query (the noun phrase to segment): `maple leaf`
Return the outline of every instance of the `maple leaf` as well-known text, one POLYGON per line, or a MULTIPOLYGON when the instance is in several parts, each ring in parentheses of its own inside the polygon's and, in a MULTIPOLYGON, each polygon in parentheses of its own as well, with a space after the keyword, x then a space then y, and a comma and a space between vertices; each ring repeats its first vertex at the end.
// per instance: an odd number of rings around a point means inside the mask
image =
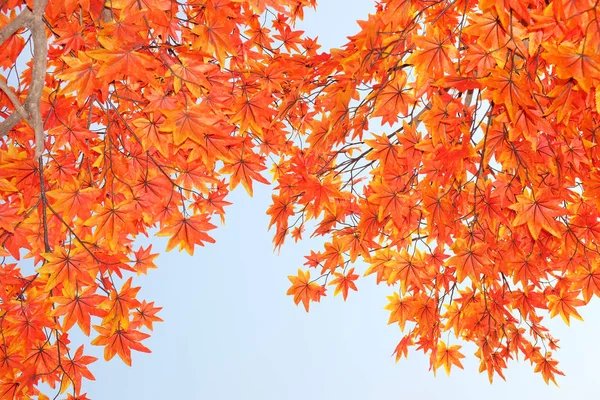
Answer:
POLYGON ((152 331, 154 322, 162 322, 162 319, 156 315, 163 307, 154 307, 154 302, 147 303, 145 300, 133 311, 133 319, 131 325, 130 325, 132 329, 136 329, 142 326, 147 328, 152 331))
POLYGON ((365 271, 364 276, 367 276, 376 272, 377 272, 376 281, 378 284, 385 279, 387 281, 391 273, 392 268, 389 266, 394 259, 396 253, 392 251, 388 248, 384 248, 376 251, 374 256, 371 259, 371 263, 368 269, 365 271))
POLYGON ((7 179, 3 178, 1 179, 0 180, 0 193, 5 194, 13 192, 19 192, 19 189, 8 181, 7 179))
POLYGON ((574 288, 581 289, 583 294, 583 299, 585 303, 588 303, 593 295, 600 297, 600 268, 599 264, 595 263, 588 267, 583 266, 578 269, 574 277, 575 281, 574 284, 574 288))
POLYGON ((93 204, 99 193, 99 191, 92 187, 83 187, 76 181, 68 182, 59 190, 54 190, 46 192, 46 195, 56 201, 51 203, 53 207, 57 212, 62 213, 67 220, 71 220, 76 215, 86 219, 90 217, 91 211, 89 205, 93 204))
POLYGON ((124 47, 117 44, 114 39, 99 35, 98 40, 103 48, 98 50, 92 50, 85 52, 88 56, 96 60, 100 61, 100 68, 96 77, 103 80, 108 81, 121 79, 125 75, 132 74, 137 78, 145 82, 150 82, 154 79, 151 71, 156 68, 156 61, 152 56, 144 52, 135 50, 133 46, 129 48, 124 47))
POLYGON ((95 380, 95 378, 86 366, 98 360, 96 357, 88 356, 83 355, 83 344, 77 348, 73 357, 67 356, 61 361, 65 373, 62 377, 59 393, 64 393, 70 385, 73 385, 77 394, 80 392, 82 385, 81 383, 83 378, 90 380, 95 380))
POLYGON ((322 255, 320 252, 316 252, 312 250, 311 251, 309 256, 303 256, 308 260, 303 264, 311 268, 315 268, 320 265, 322 257, 322 255))
POLYGON ((414 103, 415 99, 412 93, 411 85, 407 84, 407 74, 403 71, 399 71, 390 81, 385 83, 376 93, 376 98, 374 107, 373 117, 379 116, 382 117, 382 125, 389 123, 390 126, 397 122, 399 116, 406 116, 408 113, 408 108, 414 103))
POLYGON ((367 154, 366 158, 370 160, 380 160, 385 165, 396 165, 399 160, 399 155, 401 151, 401 147, 393 143, 387 135, 373 135, 374 139, 365 140, 365 143, 375 150, 367 154))
POLYGON ((330 176, 328 176, 322 180, 310 175, 300 187, 305 190, 304 194, 298 201, 302 203, 312 203, 314 206, 314 214, 320 214, 323 205, 330 205, 333 199, 341 197, 341 193, 339 189, 341 182, 330 176))
POLYGON ((81 248, 76 247, 67 249, 61 247, 52 253, 46 253, 42 255, 46 261, 42 266, 37 269, 37 272, 44 275, 48 274, 47 279, 46 288, 51 289, 62 283, 73 286, 77 285, 94 286, 94 278, 89 274, 88 258, 88 254, 81 248))
POLYGON ((204 89, 208 89, 212 86, 207 79, 206 75, 218 69, 218 67, 212 64, 202 64, 198 60, 188 56, 179 56, 180 65, 176 63, 169 66, 170 71, 174 74, 174 89, 176 93, 180 90, 183 83, 188 90, 197 97, 201 97, 204 89))
POLYGON ((201 196, 197 197, 195 203, 192 205, 201 213, 214 213, 218 214, 221 218, 221 222, 224 223, 225 219, 225 211, 224 207, 232 204, 231 202, 224 200, 229 193, 223 186, 221 189, 216 191, 212 191, 205 197, 201 196))
POLYGON ((412 289, 416 288, 420 290, 425 290, 422 281, 426 276, 423 266, 422 253, 417 250, 414 254, 410 254, 403 249, 401 253, 395 257, 393 261, 388 262, 388 266, 391 268, 391 272, 387 280, 388 284, 392 284, 400 280, 401 290, 402 294, 404 295, 408 289, 412 289))
POLYGON ((202 138, 205 131, 212 131, 214 127, 221 119, 201 105, 194 105, 188 108, 179 108, 172 110, 161 110, 166 117, 166 121, 162 123, 159 130, 163 132, 172 132, 173 141, 176 146, 180 145, 188 139, 202 145, 202 138))
POLYGON ((297 45, 300 43, 302 34, 305 32, 303 31, 292 31, 287 25, 280 34, 273 35, 273 39, 274 38, 282 42, 283 46, 285 47, 288 52, 293 50, 297 52, 301 52, 297 45))
POLYGON ((277 195, 272 195, 272 204, 267 211, 267 214, 271 216, 268 228, 269 230, 275 223, 278 226, 287 226, 288 222, 288 218, 294 214, 294 204, 291 198, 287 195, 275 196, 277 195))
POLYGON ((92 58, 88 56, 85 52, 79 51, 76 57, 63 57, 64 61, 69 67, 56 75, 57 78, 68 82, 63 89, 64 93, 76 93, 77 104, 82 107, 89 97, 97 90, 104 90, 101 85, 97 77, 100 67, 92 58))
MULTIPOLYGON (((11 67, 16 61, 18 57, 25 45, 25 41, 22 35, 18 34, 14 34, 7 37, 3 37, 3 43, 0 43, 0 54, 3 54, 0 58, 0 66, 6 69, 11 67)), ((0 25, 4 26, 8 24, 9 16, 4 14, 0 19, 0 25)), ((15 13, 12 14, 10 19, 14 19, 15 13)))
POLYGON ((334 237, 331 243, 328 242, 323 245, 325 250, 322 256, 324 260, 323 267, 323 273, 327 270, 334 272, 338 267, 343 266, 344 262, 344 258, 343 253, 345 249, 344 248, 343 242, 336 237, 334 237))
POLYGON ((92 315, 99 316, 103 316, 107 313, 98 307, 105 299, 105 297, 95 294, 98 287, 97 285, 90 286, 80 291, 75 289, 71 284, 63 285, 62 292, 62 296, 56 296, 51 299, 55 302, 59 304, 53 311, 53 315, 60 316, 64 316, 62 327, 64 331, 68 331, 76 322, 82 331, 86 336, 90 336, 90 324, 92 315))
POLYGON ((98 306, 101 310, 105 310, 106 313, 102 321, 102 326, 112 326, 113 330, 120 329, 126 330, 129 328, 130 318, 129 314, 131 310, 140 306, 140 302, 136 298, 137 294, 141 288, 139 287, 131 287, 132 281, 131 276, 123 285, 120 291, 113 290, 110 294, 110 297, 106 299, 98 306))
POLYGON ((150 244, 145 250, 141 245, 139 250, 134 253, 134 267, 139 277, 139 275, 148 273, 148 269, 153 269, 157 268, 153 260, 159 256, 159 254, 151 254, 152 244, 150 244))
POLYGON ((581 321, 583 321, 583 319, 577 311, 575 307, 586 305, 584 301, 576 297, 580 296, 578 291, 569 291, 566 289, 561 289, 558 294, 551 294, 547 296, 548 302, 548 307, 550 311, 550 317, 552 318, 559 314, 567 325, 570 325, 570 317, 572 316, 581 321))
POLYGON ((450 375, 450 372, 452 365, 456 365, 459 369, 464 369, 460 359, 466 357, 458 350, 462 347, 459 345, 455 345, 447 347, 445 341, 440 341, 438 345, 437 351, 436 368, 443 366, 447 375, 450 375))
POLYGON ((322 286, 315 282, 310 282, 310 271, 303 272, 302 270, 298 269, 298 276, 288 276, 288 278, 293 285, 287 290, 287 295, 293 295, 295 304, 297 305, 302 302, 306 311, 309 312, 309 305, 310 301, 320 302, 320 297, 325 295, 325 287, 322 286))
POLYGON ((15 224, 22 220, 22 217, 18 216, 18 212, 6 202, 0 204, 0 228, 8 232, 14 232, 14 228, 15 224))
POLYGON ((426 77, 441 78, 444 71, 450 71, 454 69, 453 62, 456 58, 458 53, 456 48, 446 33, 441 29, 437 27, 428 28, 426 36, 416 36, 412 39, 419 48, 405 62, 415 65, 421 77, 426 77))
POLYGON ((399 294, 395 291, 392 296, 387 296, 390 303, 383 308, 392 312, 391 313, 387 324, 391 324, 397 322, 403 332, 406 324, 405 323, 413 318, 413 300, 412 296, 408 296, 400 298, 399 294))
POLYGON ((70 393, 69 392, 67 399, 68 400, 91 400, 87 397, 87 393, 82 394, 74 396, 70 393))
POLYGON ((359 276, 353 273, 355 268, 350 268, 346 274, 340 273, 334 273, 335 279, 330 282, 329 285, 336 285, 334 292, 334 297, 342 291, 344 300, 346 301, 349 289, 356 291, 358 290, 354 282, 359 276))
POLYGON ((239 131, 244 135, 250 127, 253 133, 262 136, 263 134, 263 127, 269 126, 271 117, 276 112, 269 107, 268 106, 272 100, 268 94, 263 92, 260 92, 251 97, 239 98, 237 107, 238 111, 229 118, 229 123, 234 124, 239 124, 239 131))
POLYGON ((139 216, 139 212, 136 207, 133 201, 129 199, 125 199, 122 201, 117 201, 114 199, 108 199, 102 204, 97 204, 94 214, 84 222, 85 226, 96 227, 94 234, 95 238, 107 238, 111 250, 115 250, 118 246, 119 241, 127 234, 127 222, 135 220, 139 216))
POLYGON ((455 252, 455 256, 449 258, 446 262, 449 265, 456 266, 456 278, 458 283, 462 283, 467 276, 474 282, 479 281, 480 272, 484 271, 489 262, 486 252, 488 245, 485 243, 477 243, 470 245, 463 238, 458 238, 453 245, 451 249, 455 252))
POLYGON ((179 251, 184 249, 191 255, 193 255, 195 245, 204 246, 204 242, 215 243, 214 239, 205 232, 216 228, 216 226, 210 223, 207 215, 200 214, 189 217, 177 216, 168 221, 164 227, 155 235, 158 236, 169 236, 170 238, 167 244, 167 251, 171 251, 175 246, 179 246, 179 251))
POLYGON ((131 350, 135 350, 141 352, 150 353, 151 351, 139 342, 151 336, 147 334, 139 331, 128 329, 117 329, 113 332, 109 329, 102 326, 94 326, 94 328, 100 335, 93 340, 92 340, 91 344, 99 346, 104 346, 104 359, 107 361, 111 360, 116 354, 129 366, 131 366, 131 350))
POLYGON ((543 43, 542 45, 546 51, 542 54, 545 59, 556 67, 556 72, 559 77, 565 79, 575 78, 582 89, 589 91, 591 87, 597 85, 600 79, 600 58, 592 46, 586 45, 586 41, 582 41, 577 47, 574 43, 566 42, 560 43, 558 46, 553 43, 543 43))
POLYGON ((265 179, 259 172, 266 169, 263 165, 262 157, 252 152, 246 151, 242 151, 231 154, 231 161, 225 161, 224 166, 220 171, 220 173, 224 173, 231 174, 230 186, 232 191, 241 181, 243 186, 251 197, 253 194, 252 182, 257 181, 266 184, 271 183, 265 179))
POLYGON ((528 316, 535 313, 535 309, 546 309, 546 302, 543 294, 535 291, 534 287, 529 286, 522 291, 514 291, 510 297, 513 299, 513 306, 521 312, 524 316, 528 316))
POLYGON ((555 197, 551 195, 548 189, 541 189, 536 193, 529 191, 525 191, 525 194, 516 196, 517 202, 508 207, 518 212, 513 222, 513 226, 518 226, 526 224, 533 238, 537 240, 542 229, 556 237, 560 237, 560 225, 554 218, 567 214, 566 210, 558 206, 558 201, 555 197))
POLYGON ((227 56, 232 50, 234 44, 230 35, 233 27, 227 16, 227 8, 221 13, 211 13, 207 15, 207 18, 203 24, 197 24, 192 32, 198 35, 198 39, 193 43, 193 47, 208 53, 214 53, 216 58, 221 66, 225 65, 225 60, 227 56))
POLYGON ((395 360, 397 363, 402 356, 403 356, 408 359, 408 347, 413 345, 414 343, 412 334, 409 334, 404 336, 403 337, 398 344, 395 349, 393 354, 395 354, 395 360))
MULTIPOLYGON (((142 145, 145 150, 149 150, 151 147, 155 147, 163 156, 167 157, 169 156, 168 149, 168 145, 172 142, 172 138, 167 134, 160 132, 160 128, 163 124, 165 119, 164 115, 159 113, 150 112, 144 117, 136 119, 132 123, 136 128, 136 134, 141 139, 142 145)), ((163 108, 164 111, 167 108, 163 108)))
POLYGON ((543 357, 538 350, 537 354, 532 357, 532 361, 536 364, 534 371, 535 373, 541 372, 544 381, 548 384, 550 380, 557 386, 558 385, 555 379, 556 374, 560 375, 564 375, 564 373, 557 369, 556 366, 558 362, 552 358, 552 352, 546 352, 543 357))

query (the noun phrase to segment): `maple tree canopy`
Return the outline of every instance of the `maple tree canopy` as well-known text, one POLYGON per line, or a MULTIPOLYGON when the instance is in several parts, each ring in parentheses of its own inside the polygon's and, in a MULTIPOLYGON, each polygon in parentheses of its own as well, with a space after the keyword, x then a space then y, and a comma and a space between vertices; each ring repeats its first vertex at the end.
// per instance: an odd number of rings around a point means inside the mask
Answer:
POLYGON ((251 196, 254 184, 273 184, 272 204, 268 208, 276 247, 309 234, 325 237, 326 244, 307 256, 306 268, 290 278, 289 296, 308 311, 310 302, 318 302, 330 286, 345 298, 361 284, 389 284, 389 323, 398 324, 403 334, 395 352, 397 360, 413 347, 429 355, 431 369, 461 367, 461 343, 474 343, 481 372, 502 377, 510 359, 526 358, 547 383, 561 373, 551 353, 558 345, 543 324, 542 317, 581 318, 578 309, 600 294, 600 146, 600 26, 597 2, 590 0, 382 0, 342 47, 328 51, 295 27, 307 7, 316 7, 316 0, 2 0, 0 12, 0 399, 48 398, 38 390, 41 383, 60 398, 85 399, 82 379, 94 379, 87 366, 96 359, 70 343, 69 334, 76 326, 111 359, 116 355, 131 365, 131 351, 151 351, 143 345, 161 307, 139 298, 135 278, 155 267, 153 249, 133 244, 138 234, 168 236, 168 250, 176 247, 193 254, 196 246, 214 242, 209 233, 224 216, 229 192, 241 184, 251 196))

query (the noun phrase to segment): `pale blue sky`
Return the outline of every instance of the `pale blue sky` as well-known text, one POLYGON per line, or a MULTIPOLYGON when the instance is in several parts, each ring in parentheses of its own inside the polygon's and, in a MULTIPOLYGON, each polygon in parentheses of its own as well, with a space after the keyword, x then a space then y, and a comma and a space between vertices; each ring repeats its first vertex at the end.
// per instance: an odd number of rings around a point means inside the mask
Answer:
MULTIPOLYGON (((597 301, 580 311, 586 322, 573 321, 570 329, 558 319, 551 320, 554 336, 561 338, 562 349, 555 354, 567 376, 558 378, 561 389, 546 385, 527 362, 513 362, 506 373, 508 383, 498 379, 490 386, 486 374, 479 374, 473 348, 466 348, 465 371, 455 369, 449 378, 440 370, 436 379, 428 369, 428 359, 420 353, 411 352, 408 359, 395 364, 391 355, 401 335, 397 325, 386 326, 389 312, 384 310, 391 289, 375 286, 373 276, 358 281, 359 292, 350 294, 345 304, 340 296, 334 298, 332 291, 307 314, 302 307, 298 308, 285 293, 290 284, 287 277, 303 264, 305 255, 321 244, 316 240, 284 246, 280 255, 274 254, 265 211, 270 203, 271 188, 257 184, 254 199, 237 189, 230 199, 235 204, 227 209, 227 223, 211 233, 218 242, 196 250, 194 257, 175 252, 164 253, 166 240, 153 238, 154 250, 163 254, 156 260, 159 268, 136 282, 143 287, 140 296, 164 307, 160 315, 166 322, 155 325, 154 335, 143 343, 152 349, 153 354, 133 353, 133 367, 126 367, 117 356, 109 363, 102 361, 102 349, 86 345, 100 360, 90 366, 98 381, 84 383, 89 397, 95 400, 147 399, 276 400, 397 399, 418 396, 423 399, 517 399, 524 398, 567 399, 600 397, 600 382, 595 361, 600 355, 597 343, 600 324, 600 308, 597 301)), ((309 13, 302 27, 312 35, 318 35, 326 47, 341 47, 345 36, 356 32, 356 19, 365 19, 373 3, 366 0, 341 1, 322 0, 317 13, 309 13)))

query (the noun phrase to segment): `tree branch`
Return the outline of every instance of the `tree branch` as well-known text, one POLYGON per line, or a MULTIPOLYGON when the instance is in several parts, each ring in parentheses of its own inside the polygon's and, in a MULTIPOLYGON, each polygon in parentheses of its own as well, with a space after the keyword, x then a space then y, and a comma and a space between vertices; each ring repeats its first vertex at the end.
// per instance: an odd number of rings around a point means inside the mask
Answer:
POLYGON ((0 89, 5 93, 12 103, 19 115, 25 120, 29 120, 29 116, 23 106, 20 102, 17 96, 8 85, 7 83, 0 79, 0 89))
POLYGON ((8 134, 12 128, 20 122, 22 118, 19 114, 18 112, 13 112, 10 116, 0 123, 0 138, 8 134))
POLYGON ((48 0, 39 0, 35 2, 33 14, 29 21, 29 28, 31 31, 34 47, 33 65, 32 72, 32 79, 25 105, 26 109, 30 112, 32 125, 34 131, 36 148, 35 151, 35 158, 40 157, 44 149, 45 136, 40 106, 42 93, 45 83, 45 79, 47 68, 47 41, 44 21, 43 16, 48 0))
POLYGON ((20 28, 25 26, 30 20, 32 16, 32 12, 28 9, 24 9, 19 15, 0 30, 0 45, 1 45, 20 28))
MULTIPOLYGON (((7 135, 9 131, 27 115, 27 113, 16 96, 4 82, 0 82, 0 87, 7 95, 15 107, 17 112, 10 115, 10 116, 0 123, 0 137, 7 135)), ((21 28, 26 26, 32 18, 32 12, 28 9, 24 9, 19 15, 0 30, 0 46, 21 28)))
POLYGON ((0 87, 7 95, 17 110, 0 123, 0 137, 5 136, 21 119, 25 119, 30 125, 34 131, 35 149, 35 159, 43 154, 45 137, 40 106, 45 80, 47 65, 47 41, 43 16, 48 0, 37 0, 34 5, 33 13, 28 9, 23 10, 20 14, 0 31, 0 45, 22 27, 26 27, 30 30, 33 43, 33 60, 32 77, 27 96, 22 106, 19 102, 17 97, 4 82, 0 82, 0 87))

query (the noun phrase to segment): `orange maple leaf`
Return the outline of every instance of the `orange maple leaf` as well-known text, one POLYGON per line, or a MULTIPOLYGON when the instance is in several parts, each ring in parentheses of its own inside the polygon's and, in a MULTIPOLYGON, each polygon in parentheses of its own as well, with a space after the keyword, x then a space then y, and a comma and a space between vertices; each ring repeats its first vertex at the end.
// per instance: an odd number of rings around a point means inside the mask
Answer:
POLYGON ((151 254, 152 244, 150 244, 145 250, 141 245, 139 250, 134 253, 134 257, 135 259, 131 262, 135 262, 133 266, 136 271, 138 275, 147 274, 148 269, 153 269, 157 268, 153 260, 159 256, 159 254, 151 254))
POLYGON ((582 41, 578 46, 570 42, 566 41, 557 45, 553 43, 542 43, 545 50, 543 57, 555 66, 557 75, 561 78, 566 79, 575 78, 580 87, 587 92, 593 86, 597 85, 600 81, 600 58, 595 47, 587 41, 582 41))
POLYGON ((131 276, 123 285, 120 291, 114 290, 110 292, 110 298, 104 300, 98 307, 107 312, 102 321, 102 326, 112 326, 113 330, 120 329, 127 330, 129 327, 130 319, 129 312, 140 305, 140 304, 136 297, 141 287, 131 287, 132 281, 131 276))
POLYGON ((564 375, 564 373, 556 368, 558 362, 552 358, 552 352, 546 352, 543 357, 539 351, 532 358, 532 362, 536 364, 534 371, 535 373, 541 372, 544 381, 548 384, 550 380, 557 386, 558 385, 555 379, 556 374, 560 375, 564 375))
POLYGON ((574 284, 574 288, 581 289, 583 294, 583 298, 586 303, 589 302, 593 295, 600 297, 600 264, 595 263, 588 267, 583 266, 578 269, 574 277, 575 281, 574 284))
POLYGON ((163 132, 172 132, 174 145, 178 146, 189 139, 203 146, 203 139, 206 131, 212 131, 217 123, 221 122, 221 119, 204 106, 195 104, 185 108, 179 108, 172 110, 161 110, 166 117, 166 121, 162 123, 159 130, 163 132))
POLYGON ((561 289, 558 295, 556 294, 551 294, 547 296, 548 302, 548 307, 550 311, 550 317, 552 318, 558 314, 559 314, 567 325, 570 325, 570 315, 581 321, 583 321, 583 319, 577 311, 575 307, 583 306, 586 303, 582 300, 577 298, 579 295, 579 291, 570 291, 566 289, 561 289))
POLYGON ((395 359, 396 363, 397 363, 403 355, 406 358, 408 358, 408 347, 413 345, 414 343, 412 332, 407 335, 403 336, 403 337, 398 344, 395 349, 393 353, 394 356, 395 354, 395 359))
POLYGON ((453 61, 457 58, 458 52, 452 40, 447 31, 436 26, 434 26, 428 29, 425 36, 416 36, 412 39, 419 48, 407 58, 406 62, 415 65, 421 80, 431 77, 431 78, 436 79, 443 77, 445 71, 454 71, 453 61))
POLYGON ((91 187, 83 187, 76 181, 68 182, 59 190, 53 190, 46 193, 54 201, 51 203, 55 211, 62 213, 66 219, 69 221, 76 215, 86 219, 91 215, 90 205, 94 203, 99 194, 99 190, 91 187))
POLYGON ((241 181, 241 183, 251 197, 253 194, 253 181, 257 181, 266 184, 271 184, 259 173, 267 168, 263 164, 262 157, 250 151, 237 151, 231 154, 231 161, 224 161, 224 166, 220 171, 220 173, 231 174, 230 186, 232 191, 241 181))
POLYGON ((207 215, 201 214, 188 217, 180 216, 175 217, 168 221, 164 227, 160 231, 156 233, 156 236, 169 236, 170 238, 167 244, 167 251, 169 251, 178 245, 180 251, 184 249, 191 255, 193 255, 195 245, 204 246, 204 242, 215 243, 214 239, 205 232, 216 228, 216 226, 210 223, 207 215))
POLYGON ((76 291, 71 284, 65 284, 62 289, 62 296, 53 297, 52 300, 59 305, 53 311, 53 315, 60 316, 64 316, 62 326, 64 331, 68 331, 76 322, 82 331, 86 336, 90 336, 90 327, 91 315, 99 316, 103 316, 107 313, 98 306, 106 299, 106 297, 95 294, 98 286, 94 285, 81 290, 76 291))
POLYGON ((108 199, 102 204, 96 202, 95 213, 84 222, 84 226, 95 227, 94 236, 97 240, 102 238, 107 240, 111 250, 116 250, 120 240, 127 235, 127 231, 129 226, 128 221, 133 221, 140 213, 136 208, 135 204, 132 200, 126 199, 120 202, 114 199, 108 199))
POLYGON ((133 329, 137 329, 142 326, 147 328, 152 331, 154 322, 162 322, 162 319, 156 315, 163 307, 154 307, 154 302, 147 303, 145 300, 133 311, 133 318, 132 322, 130 326, 133 329))
POLYGON ((43 274, 47 281, 46 286, 48 290, 53 288, 60 284, 67 285, 74 287, 78 285, 90 286, 94 286, 94 280, 89 271, 89 255, 82 249, 77 247, 69 248, 64 248, 60 247, 51 253, 44 253, 43 256, 46 261, 42 266, 37 269, 38 273, 43 274))
POLYGON ((122 79, 124 75, 133 75, 146 83, 153 81, 153 77, 152 70, 157 67, 156 59, 147 52, 136 50, 134 46, 129 45, 129 48, 119 45, 113 38, 109 38, 105 36, 99 36, 98 39, 103 48, 96 50, 92 50, 85 52, 88 56, 96 60, 100 61, 100 68, 96 77, 107 82, 116 79, 122 79))
POLYGON ((412 296, 406 296, 401 298, 397 292, 393 292, 393 296, 387 296, 388 301, 389 299, 389 304, 383 308, 391 312, 389 317, 388 324, 393 324, 391 323, 397 322, 401 330, 404 331, 405 326, 406 322, 412 319, 414 310, 413 304, 414 302, 412 296))
POLYGON ((455 345, 447 347, 445 341, 440 341, 438 344, 436 360, 436 369, 443 366, 447 375, 450 375, 450 372, 452 365, 455 365, 461 369, 464 369, 463 365, 461 364, 460 359, 466 357, 458 350, 462 347, 459 345, 455 345))
POLYGON ((83 355, 83 344, 77 348, 72 358, 66 354, 61 362, 62 367, 65 373, 62 377, 59 393, 64 393, 70 385, 73 385, 77 394, 80 392, 82 379, 85 378, 89 380, 95 380, 94 376, 86 366, 98 360, 96 357, 88 356, 83 355))
POLYGON ((95 326, 93 327, 101 334, 92 341, 91 344, 99 346, 104 346, 104 359, 108 361, 118 354, 121 359, 129 366, 131 366, 131 350, 149 353, 152 351, 140 343, 143 340, 151 336, 150 335, 142 332, 130 329, 118 329, 113 332, 108 328, 101 326, 95 326))
POLYGON ((358 290, 354 282, 360 276, 353 273, 355 268, 350 268, 346 274, 340 273, 334 273, 335 279, 330 282, 329 285, 337 285, 334 291, 334 297, 342 291, 344 300, 346 301, 349 289, 356 291, 358 290))
POLYGON ((486 253, 488 246, 486 243, 476 243, 469 245, 463 238, 458 238, 451 247, 455 254, 446 261, 447 265, 454 266, 456 267, 456 278, 458 283, 462 283, 468 276, 473 282, 478 282, 480 274, 484 271, 486 266, 490 263, 486 253))
POLYGON ((560 225, 555 218, 566 214, 567 210, 558 206, 559 200, 552 195, 548 189, 542 188, 535 193, 532 191, 526 190, 523 195, 516 195, 517 202, 508 207, 518 213, 513 222, 513 226, 527 225, 533 238, 537 240, 542 229, 556 237, 560 237, 560 225))
POLYGON ((320 296, 325 296, 325 287, 322 286, 315 282, 310 282, 310 271, 303 272, 300 268, 297 276, 288 276, 288 278, 293 285, 287 290, 287 295, 293 295, 295 304, 297 305, 302 302, 306 311, 309 312, 309 305, 310 301, 320 302, 320 296))
POLYGON ((56 75, 57 78, 68 82, 64 88, 64 93, 76 93, 77 104, 82 107, 89 97, 98 89, 105 91, 97 77, 100 67, 93 59, 84 52, 80 51, 76 57, 70 57, 64 56, 62 60, 67 64, 68 68, 56 75))

